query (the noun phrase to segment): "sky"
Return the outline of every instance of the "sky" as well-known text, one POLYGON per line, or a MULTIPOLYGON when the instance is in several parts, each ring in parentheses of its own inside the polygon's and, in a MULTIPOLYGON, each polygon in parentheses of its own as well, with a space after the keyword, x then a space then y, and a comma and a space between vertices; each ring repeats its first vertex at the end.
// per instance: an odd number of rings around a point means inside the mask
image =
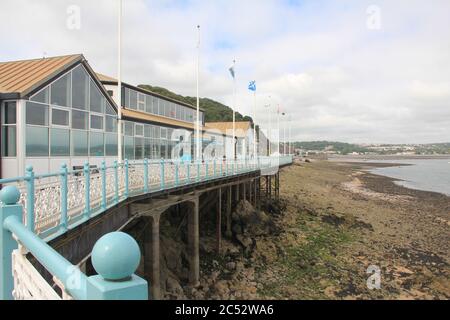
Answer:
MULTIPOLYGON (((201 26, 200 57, 200 95, 233 106, 233 81, 227 69, 236 58, 237 97, 235 109, 244 114, 253 116, 258 124, 267 129, 271 118, 272 128, 276 128, 278 108, 287 115, 279 117, 281 129, 291 127, 291 140, 327 140, 360 143, 417 143, 450 142, 450 1, 446 0, 308 0, 123 0, 123 80, 134 85, 145 84, 164 87, 183 95, 196 95, 197 24, 201 26), (253 96, 246 86, 250 80, 257 80, 256 109, 253 96)), ((0 40, 0 61, 6 61, 78 53, 83 53, 95 71, 113 76, 117 76, 117 24, 118 0, 0 0, 0 40)))

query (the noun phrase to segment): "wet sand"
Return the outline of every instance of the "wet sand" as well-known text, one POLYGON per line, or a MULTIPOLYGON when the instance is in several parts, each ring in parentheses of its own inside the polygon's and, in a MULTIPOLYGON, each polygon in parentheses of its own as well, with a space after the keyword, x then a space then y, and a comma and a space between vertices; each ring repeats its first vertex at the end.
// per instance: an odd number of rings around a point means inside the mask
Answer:
POLYGON ((266 265, 258 270, 258 278, 262 288, 257 292, 260 298, 298 299, 450 299, 450 198, 437 193, 408 189, 394 183, 394 179, 369 173, 365 169, 376 166, 386 166, 390 164, 322 162, 296 164, 283 170, 281 176, 281 195, 286 207, 285 213, 276 220, 283 233, 266 241, 278 244, 277 258, 271 265, 266 265), (370 290, 367 285, 368 274, 367 269, 371 266, 379 267, 381 272, 381 289, 370 290))

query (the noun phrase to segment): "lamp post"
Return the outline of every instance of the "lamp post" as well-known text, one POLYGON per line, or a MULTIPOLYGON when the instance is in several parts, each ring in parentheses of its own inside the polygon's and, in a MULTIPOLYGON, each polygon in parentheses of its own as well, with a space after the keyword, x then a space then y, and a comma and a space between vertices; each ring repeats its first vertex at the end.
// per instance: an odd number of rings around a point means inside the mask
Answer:
POLYGON ((286 130, 285 119, 286 113, 283 112, 282 114, 283 118, 283 125, 284 123, 283 128, 283 155, 286 155, 286 130))
POLYGON ((119 5, 118 12, 118 70, 118 92, 117 96, 118 114, 118 133, 117 131, 118 139, 118 144, 117 142, 118 150, 118 162, 121 163, 123 159, 122 136, 122 91, 121 68, 121 58, 122 36, 122 27, 121 29, 122 21, 122 0, 119 0, 118 5, 119 5))
POLYGON ((196 79, 196 93, 197 97, 196 102, 196 159, 199 160, 201 156, 200 135, 200 115, 199 104, 200 106, 199 99, 199 77, 200 69, 199 71, 200 51, 200 25, 197 25, 198 34, 197 53, 197 58, 196 79))

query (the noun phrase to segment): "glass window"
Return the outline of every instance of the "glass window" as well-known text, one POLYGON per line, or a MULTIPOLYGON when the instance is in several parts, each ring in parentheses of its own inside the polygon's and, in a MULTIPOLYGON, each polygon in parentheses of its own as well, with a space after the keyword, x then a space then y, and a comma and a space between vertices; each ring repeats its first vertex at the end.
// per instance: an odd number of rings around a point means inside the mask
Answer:
POLYGON ((72 128, 76 129, 80 129, 87 130, 88 128, 88 113, 86 112, 74 110, 72 110, 72 128))
POLYGON ((154 126, 154 135, 153 137, 157 139, 159 139, 161 137, 160 132, 160 127, 158 126, 154 126))
POLYGON ((124 137, 124 155, 125 159, 132 160, 134 159, 134 138, 132 137, 124 137))
POLYGON ((104 107, 105 99, 93 81, 92 79, 90 82, 90 111, 99 113, 103 113, 104 111, 104 107))
POLYGON ((149 125, 145 125, 144 128, 144 136, 148 138, 149 138, 153 135, 151 135, 152 127, 149 125))
POLYGON ((117 134, 105 134, 105 155, 108 156, 117 156, 118 150, 118 138, 117 134))
POLYGON ((150 159, 152 156, 151 152, 152 150, 151 139, 145 139, 144 142, 144 158, 150 159))
POLYGON ((90 132, 90 156, 104 156, 104 134, 99 132, 90 132))
POLYGON ((124 134, 128 136, 134 136, 134 123, 130 122, 125 122, 124 125, 124 134))
POLYGON ((138 136, 143 136, 144 134, 144 129, 143 125, 139 124, 135 124, 135 135, 138 136))
POLYGON ((40 103, 27 102, 26 105, 26 123, 29 124, 37 125, 48 126, 48 107, 47 105, 39 104, 40 103))
POLYGON ((90 128, 93 129, 99 130, 103 130, 103 116, 95 115, 92 114, 90 117, 90 128))
POLYGON ((105 116, 105 131, 108 132, 117 132, 117 118, 113 116, 105 116))
POLYGON ((55 125, 65 126, 69 126, 69 111, 65 110, 58 109, 52 108, 52 124, 55 125))
POLYGON ((88 107, 88 99, 89 81, 89 77, 83 66, 79 65, 79 66, 72 70, 72 107, 74 108, 86 110, 88 107))
POLYGON ((137 108, 137 92, 133 90, 130 90, 130 103, 129 108, 136 110, 137 108))
POLYGON ((1 150, 1 155, 4 157, 16 157, 16 143, 17 139, 16 132, 16 126, 14 125, 10 125, 6 126, 2 126, 2 130, 1 133, 2 137, 1 150))
POLYGON ((51 145, 50 152, 51 156, 70 156, 70 131, 66 129, 60 129, 52 128, 51 130, 51 134, 50 139, 51 145))
POLYGON ((2 123, 5 124, 16 124, 16 102, 5 102, 4 104, 2 116, 2 123))
POLYGON ((140 160, 144 158, 144 139, 139 137, 136 137, 135 140, 135 160, 140 160))
POLYGON ((152 107, 152 113, 156 115, 159 114, 158 107, 158 98, 154 97, 151 99, 153 100, 152 107))
POLYGON ((106 100, 106 104, 105 113, 109 115, 116 115, 116 113, 114 109, 111 104, 107 101, 106 100))
POLYGON ((128 88, 124 88, 124 97, 121 99, 125 100, 123 101, 122 106, 129 108, 127 107, 129 107, 129 103, 130 91, 128 88))
POLYGON ((75 156, 88 156, 88 133, 89 132, 85 131, 72 130, 72 155, 75 156))
POLYGON ((138 96, 138 110, 143 111, 145 110, 145 95, 141 93, 139 93, 138 96))
POLYGON ((167 130, 166 128, 162 128, 161 126, 161 133, 160 135, 161 139, 167 139, 167 130))
POLYGON ((47 104, 49 103, 49 88, 47 85, 47 87, 43 89, 30 98, 30 101, 39 102, 47 104))
POLYGON ((70 102, 71 78, 69 73, 58 80, 52 83, 51 86, 51 104, 60 106, 64 106, 69 107, 71 106, 70 102))
POLYGON ((147 113, 151 113, 153 112, 152 109, 152 103, 153 99, 152 96, 148 95, 146 97, 146 105, 145 110, 147 113))
POLYGON ((48 157, 49 153, 49 137, 48 128, 43 127, 39 127, 27 126, 26 129, 26 157, 48 157))

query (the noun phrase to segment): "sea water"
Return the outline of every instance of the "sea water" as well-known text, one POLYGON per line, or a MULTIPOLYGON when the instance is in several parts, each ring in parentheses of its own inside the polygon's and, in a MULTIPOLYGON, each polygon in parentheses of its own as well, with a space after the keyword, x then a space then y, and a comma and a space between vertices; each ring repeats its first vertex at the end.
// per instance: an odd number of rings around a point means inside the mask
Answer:
POLYGON ((370 162, 382 163, 409 164, 408 166, 397 166, 371 169, 370 172, 376 174, 398 179, 397 184, 412 189, 430 191, 445 194, 450 196, 450 159, 406 159, 404 160, 375 160, 370 162))

